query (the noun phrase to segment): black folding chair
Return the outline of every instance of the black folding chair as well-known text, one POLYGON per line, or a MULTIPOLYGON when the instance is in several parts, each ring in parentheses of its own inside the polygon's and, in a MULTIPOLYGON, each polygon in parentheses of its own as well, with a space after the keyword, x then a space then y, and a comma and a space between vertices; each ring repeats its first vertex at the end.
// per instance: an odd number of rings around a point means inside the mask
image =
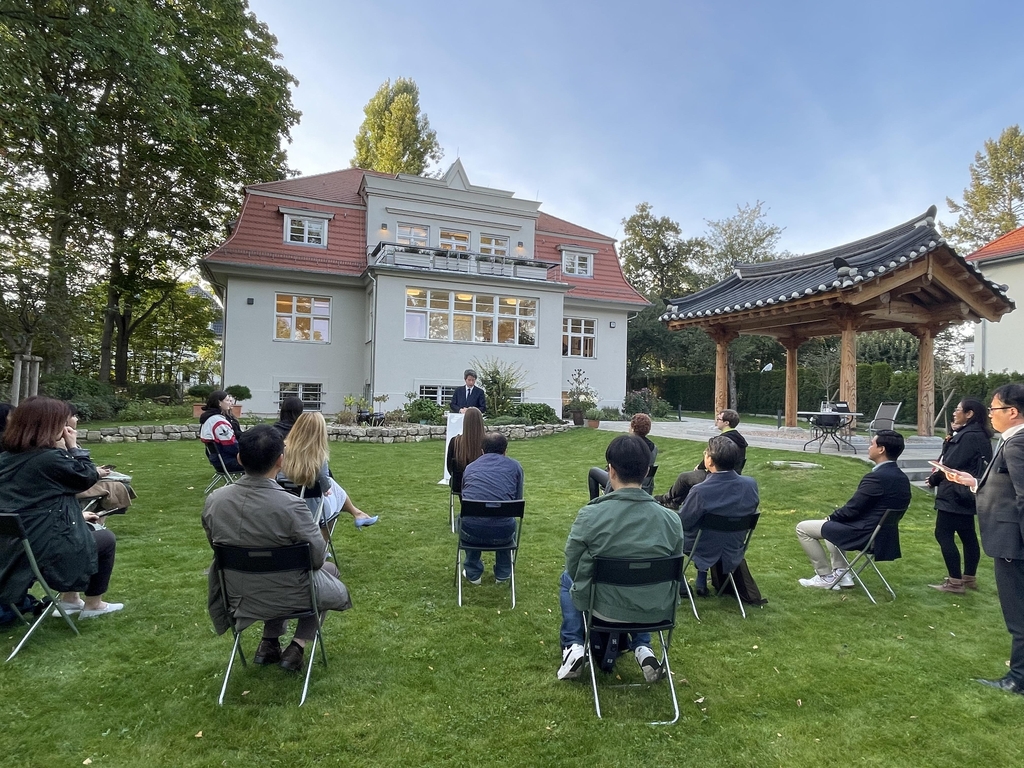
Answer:
POLYGON ((840 571, 831 589, 839 589, 841 579, 849 573, 865 592, 873 604, 877 602, 861 578, 861 573, 869 566, 875 571, 893 600, 897 599, 895 592, 879 570, 876 563, 875 547, 880 537, 893 541, 898 545, 898 526, 907 510, 894 510, 890 509, 885 512, 866 543, 846 569, 840 571))
POLYGON ((653 495, 655 479, 658 468, 658 464, 652 464, 650 467, 648 472, 641 485, 642 490, 643 490, 649 494, 653 495))
MULTIPOLYGON (((712 531, 730 533, 745 531, 742 560, 748 547, 759 518, 759 512, 736 518, 710 513, 705 514, 702 519, 690 553, 686 555, 683 565, 683 572, 682 585, 689 599, 695 617, 700 621, 694 597, 685 578, 685 571, 693 561, 693 556, 705 531, 712 531)), ((730 571, 718 591, 720 595, 724 593, 730 583, 740 608, 742 617, 746 618, 745 609, 732 573, 730 571)))
POLYGON ((252 621, 269 621, 277 619, 298 619, 315 616, 318 621, 306 673, 299 706, 305 703, 316 651, 319 644, 323 664, 328 665, 322 641, 321 629, 323 614, 319 608, 309 544, 303 543, 276 548, 250 548, 213 544, 214 558, 219 577, 224 610, 230 619, 234 641, 218 702, 222 706, 236 653, 245 666, 246 662, 240 644, 242 635, 249 623, 239 628, 240 621, 236 620, 229 609, 230 602, 225 571, 232 571, 253 574, 266 574, 293 571, 306 571, 309 584, 309 608, 284 615, 260 617, 252 621))
POLYGON ((525 504, 524 500, 484 502, 460 499, 460 514, 456 520, 457 545, 455 578, 458 598, 458 606, 462 606, 462 578, 463 562, 462 555, 464 550, 471 549, 492 552, 511 551, 511 575, 510 579, 512 608, 516 607, 516 597, 515 566, 522 528, 525 504), (511 544, 482 546, 462 541, 462 517, 496 518, 511 517, 515 519, 515 529, 511 544))
POLYGON ((211 443, 204 443, 204 447, 205 453, 208 459, 214 466, 215 472, 210 482, 204 492, 204 495, 208 494, 220 484, 229 485, 234 483, 243 473, 231 472, 227 469, 223 456, 215 444, 211 443), (219 465, 220 469, 216 469, 219 465))
MULTIPOLYGON (((627 633, 657 632, 662 649, 661 664, 668 682, 675 716, 669 721, 654 721, 651 725, 674 724, 679 718, 679 709, 669 659, 669 649, 676 620, 676 610, 684 556, 676 555, 665 557, 627 559, 595 557, 588 611, 584 611, 585 633, 585 646, 588 656, 595 707, 598 718, 602 717, 595 669, 596 665, 591 646, 592 632, 627 633), (652 611, 650 620, 641 622, 618 622, 594 614, 595 598, 601 586, 613 586, 626 590, 639 587, 650 587, 665 584, 665 604, 652 611)), ((646 686, 646 682, 608 686, 626 688, 646 686)))
POLYGON ((75 634, 79 636, 79 631, 69 615, 60 604, 59 598, 49 586, 41 573, 20 518, 17 514, 3 513, 0 517, 0 539, 6 539, 21 543, 23 552, 16 555, 13 562, 4 566, 4 574, 16 571, 18 566, 18 559, 24 557, 32 571, 34 578, 40 585, 45 595, 50 601, 36 620, 32 623, 21 612, 15 604, 11 603, 10 606, 19 619, 30 627, 5 661, 13 659, 35 631, 54 610, 58 611, 75 634))

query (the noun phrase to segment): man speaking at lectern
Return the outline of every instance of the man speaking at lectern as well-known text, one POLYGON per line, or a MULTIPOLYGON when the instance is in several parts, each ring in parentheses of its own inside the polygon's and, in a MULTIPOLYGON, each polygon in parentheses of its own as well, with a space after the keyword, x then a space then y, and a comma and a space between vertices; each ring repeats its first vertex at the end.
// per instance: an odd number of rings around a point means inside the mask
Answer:
POLYGON ((475 386, 478 373, 472 369, 466 369, 464 373, 465 386, 456 389, 450 404, 450 412, 455 413, 463 413, 467 407, 476 407, 482 414, 486 413, 486 400, 484 391, 480 388, 475 386))

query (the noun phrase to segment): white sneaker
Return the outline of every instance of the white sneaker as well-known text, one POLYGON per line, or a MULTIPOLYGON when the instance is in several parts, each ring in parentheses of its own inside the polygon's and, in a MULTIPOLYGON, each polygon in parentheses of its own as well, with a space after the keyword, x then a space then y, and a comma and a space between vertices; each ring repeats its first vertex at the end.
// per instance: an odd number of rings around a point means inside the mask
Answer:
POLYGON ((583 645, 579 644, 573 644, 563 650, 563 660, 561 665, 557 672, 557 678, 561 680, 574 679, 580 676, 586 660, 586 653, 583 645))
POLYGON ((799 579, 799 584, 804 587, 826 589, 830 589, 834 586, 836 577, 834 573, 827 576, 816 575, 812 578, 808 579, 799 579))
POLYGON ((462 574, 463 578, 465 578, 470 584, 478 586, 482 584, 482 576, 475 579, 470 579, 467 575, 465 569, 463 569, 462 574))
MULTIPOLYGON (((63 601, 59 601, 60 607, 69 615, 81 612, 84 607, 84 600, 77 603, 70 603, 63 601)), ((62 613, 55 609, 51 615, 60 618, 62 613)))
MULTIPOLYGON (((842 576, 839 580, 839 587, 842 589, 854 588, 855 584, 853 577, 848 569, 846 569, 842 572, 842 576)), ((839 572, 834 572, 833 577, 837 577, 839 572)))
POLYGON ((634 650, 634 654, 647 682, 652 683, 664 678, 664 668, 650 647, 644 646, 640 646, 634 650))
POLYGON ((102 608, 90 610, 91 609, 82 609, 79 615, 79 619, 84 619, 96 617, 123 610, 124 605, 121 603, 106 603, 104 607, 102 608))

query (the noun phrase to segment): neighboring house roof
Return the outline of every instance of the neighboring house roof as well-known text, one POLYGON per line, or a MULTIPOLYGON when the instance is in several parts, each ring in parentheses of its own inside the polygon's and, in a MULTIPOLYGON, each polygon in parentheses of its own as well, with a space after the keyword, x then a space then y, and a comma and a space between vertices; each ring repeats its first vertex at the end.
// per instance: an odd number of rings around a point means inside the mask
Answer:
POLYGON ((672 300, 660 320, 667 322, 719 316, 724 322, 732 315, 739 315, 762 307, 781 305, 827 294, 838 296, 858 290, 870 283, 885 281, 894 271, 921 259, 931 252, 941 249, 962 265, 971 278, 1012 309, 1014 305, 1006 294, 1006 287, 985 278, 980 269, 957 254, 935 229, 936 208, 932 206, 927 212, 888 230, 845 245, 808 255, 755 264, 736 264, 734 274, 716 285, 688 296, 672 300), (840 273, 841 264, 840 259, 851 269, 840 273))
MULTIPOLYGON (((338 171, 247 186, 242 210, 230 236, 203 260, 208 263, 357 277, 367 269, 365 203, 359 193, 364 175, 392 178, 396 175, 351 168, 338 171), (327 248, 317 248, 284 242, 280 207, 334 214, 328 228, 327 248)), ((647 306, 647 300, 629 285, 622 272, 612 238, 541 212, 536 220, 534 260, 550 262, 549 279, 574 285, 566 297, 647 306), (558 247, 568 248, 573 245, 595 254, 593 277, 563 276, 561 272, 562 254, 558 247)))
POLYGON ((1006 257, 1018 255, 1024 255, 1024 227, 1019 228, 1001 236, 966 257, 967 261, 982 261, 1002 257, 1006 257))

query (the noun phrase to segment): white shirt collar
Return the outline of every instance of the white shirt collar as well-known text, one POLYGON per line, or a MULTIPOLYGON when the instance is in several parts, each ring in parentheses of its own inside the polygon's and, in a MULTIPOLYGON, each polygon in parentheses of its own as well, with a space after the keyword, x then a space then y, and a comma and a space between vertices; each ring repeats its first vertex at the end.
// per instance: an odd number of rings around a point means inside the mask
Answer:
POLYGON ((1000 434, 1003 441, 1008 439, 1022 430, 1024 430, 1024 423, 1012 426, 1000 434))

